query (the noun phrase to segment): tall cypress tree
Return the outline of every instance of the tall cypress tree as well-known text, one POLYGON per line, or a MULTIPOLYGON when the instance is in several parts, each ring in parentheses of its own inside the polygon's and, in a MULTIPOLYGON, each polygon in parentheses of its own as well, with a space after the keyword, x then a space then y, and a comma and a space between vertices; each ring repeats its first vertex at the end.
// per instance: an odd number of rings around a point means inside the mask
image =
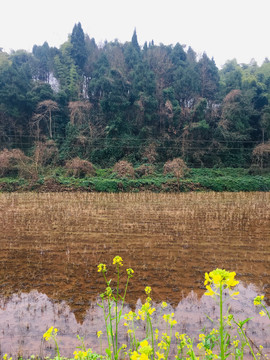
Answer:
POLYGON ((132 40, 131 42, 133 46, 136 50, 136 51, 140 52, 140 47, 138 43, 137 37, 136 28, 135 28, 133 33, 132 40))
POLYGON ((219 87, 219 79, 220 81, 218 69, 213 58, 210 60, 206 54, 207 53, 203 53, 203 55, 198 64, 201 82, 201 95, 203 98, 207 98, 209 100, 214 100, 217 96, 218 91, 219 87))
POLYGON ((71 45, 72 43, 71 55, 74 60, 76 65, 77 65, 82 71, 87 58, 87 52, 85 42, 85 37, 84 32, 81 26, 80 22, 74 26, 71 36, 71 45))

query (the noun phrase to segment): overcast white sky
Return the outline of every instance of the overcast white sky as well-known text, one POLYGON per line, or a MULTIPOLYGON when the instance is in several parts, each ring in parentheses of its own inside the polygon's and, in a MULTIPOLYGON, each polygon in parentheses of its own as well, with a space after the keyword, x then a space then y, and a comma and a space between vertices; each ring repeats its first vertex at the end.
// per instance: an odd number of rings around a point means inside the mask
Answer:
POLYGON ((219 68, 226 60, 236 58, 239 63, 249 63, 252 57, 260 64, 266 56, 270 58, 270 23, 269 19, 270 9, 270 0, 131 0, 8 0, 0 0, 0 46, 6 51, 21 49, 31 51, 34 44, 41 45, 46 41, 52 46, 58 47, 65 42, 75 23, 81 22, 84 32, 95 39, 97 43, 117 39, 121 42, 130 41, 135 27, 140 45, 153 39, 156 44, 162 43, 167 45, 179 42, 191 47, 199 54, 205 51, 209 57, 213 56, 219 68))

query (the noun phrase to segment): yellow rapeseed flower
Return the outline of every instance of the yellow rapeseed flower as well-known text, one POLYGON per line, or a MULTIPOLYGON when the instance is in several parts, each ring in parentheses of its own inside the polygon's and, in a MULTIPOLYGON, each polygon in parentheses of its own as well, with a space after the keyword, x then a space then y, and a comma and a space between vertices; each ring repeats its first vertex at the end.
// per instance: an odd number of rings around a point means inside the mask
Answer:
POLYGON ((112 291, 111 287, 107 287, 105 292, 108 298, 109 296, 109 298, 112 297, 112 291))
POLYGON ((260 316, 265 316, 266 314, 263 310, 259 312, 260 316))
POLYGON ((140 360, 144 359, 145 358, 146 360, 145 356, 143 359, 142 355, 144 354, 148 357, 151 353, 152 351, 152 347, 149 345, 147 340, 144 340, 140 342, 140 346, 138 350, 141 354, 140 360))
POLYGON ((100 263, 102 264, 100 264, 97 266, 98 270, 98 272, 103 272, 103 273, 107 271, 107 269, 106 264, 100 263))
POLYGON ((126 269, 128 277, 128 278, 132 278, 134 273, 134 270, 130 268, 126 269))
POLYGON ((85 351, 83 351, 79 350, 81 351, 76 352, 78 351, 74 351, 74 359, 83 359, 87 357, 88 353, 85 351))
POLYGON ((50 327, 43 335, 43 338, 47 341, 49 341, 51 337, 57 335, 58 329, 53 327, 54 326, 50 327))
POLYGON ((234 342, 233 340, 233 345, 236 349, 237 348, 239 344, 239 340, 235 340, 234 342))
POLYGON ((256 306, 261 305, 263 298, 264 300, 264 295, 259 296, 255 297, 254 301, 254 305, 256 306))
MULTIPOLYGON (((235 286, 240 282, 235 280, 235 277, 236 273, 227 271, 226 270, 217 268, 217 269, 209 273, 205 273, 205 280, 204 284, 206 287, 207 291, 204 295, 215 297, 213 296, 218 295, 220 294, 216 291, 220 288, 220 286, 230 289, 235 286)), ((230 296, 235 296, 239 293, 235 292, 230 296)))
POLYGON ((152 290, 150 286, 146 286, 145 288, 145 292, 147 295, 151 295, 150 294, 152 290))
POLYGON ((171 341, 170 340, 170 336, 168 335, 166 334, 168 333, 162 333, 162 339, 167 342, 171 341))
POLYGON ((144 310, 140 310, 139 308, 138 313, 138 317, 137 318, 139 321, 140 317, 143 322, 145 319, 145 311, 144 310), (139 316, 139 320, 138 318, 139 316))
POLYGON ((210 335, 218 334, 220 332, 216 329, 214 327, 210 333, 210 335))
POLYGON ((162 302, 161 306, 162 308, 163 309, 167 307, 168 306, 166 302, 162 302))
POLYGON ((98 331, 97 333, 97 337, 100 338, 102 336, 103 332, 102 331, 98 331))
POLYGON ((208 285, 206 286, 207 292, 204 293, 204 295, 213 297, 214 295, 218 295, 218 293, 214 291, 211 287, 211 286, 208 285))
POLYGON ((140 346, 143 347, 149 346, 148 345, 148 341, 146 340, 144 340, 140 342, 140 346))
POLYGON ((169 322, 170 325, 173 326, 177 324, 177 321, 174 319, 170 319, 169 322))
POLYGON ((136 351, 133 351, 131 354, 130 359, 132 360, 136 360, 140 358, 140 354, 136 351))
POLYGON ((157 309, 153 308, 150 307, 148 311, 148 312, 151 316, 156 310, 157 309))
POLYGON ((113 265, 123 266, 123 261, 121 257, 119 256, 115 256, 113 260, 113 265))
POLYGON ((132 321, 136 316, 136 313, 132 311, 129 311, 131 312, 125 314, 124 317, 124 319, 128 321, 132 321))
POLYGON ((162 340, 159 344, 158 342, 158 347, 161 349, 166 351, 168 347, 167 343, 162 340))
POLYGON ((231 298, 236 299, 237 299, 236 296, 239 295, 239 291, 237 292, 232 292, 234 293, 230 294, 231 298))
POLYGON ((235 272, 230 272, 223 269, 216 268, 218 269, 214 270, 208 274, 206 272, 205 277, 205 285, 207 285, 207 283, 213 283, 218 287, 221 285, 219 284, 226 285, 227 288, 230 288, 236 286, 239 282, 234 279, 236 274, 235 272))
POLYGON ((167 322, 169 321, 170 315, 171 314, 164 314, 163 317, 164 321, 167 322))
POLYGON ((140 357, 140 360, 149 360, 149 358, 147 354, 143 353, 142 353, 140 357))
POLYGON ((205 287, 207 284, 212 282, 212 280, 210 278, 208 273, 205 273, 205 279, 204 283, 205 287))
POLYGON ((157 351, 156 350, 157 360, 165 359, 164 354, 157 351))

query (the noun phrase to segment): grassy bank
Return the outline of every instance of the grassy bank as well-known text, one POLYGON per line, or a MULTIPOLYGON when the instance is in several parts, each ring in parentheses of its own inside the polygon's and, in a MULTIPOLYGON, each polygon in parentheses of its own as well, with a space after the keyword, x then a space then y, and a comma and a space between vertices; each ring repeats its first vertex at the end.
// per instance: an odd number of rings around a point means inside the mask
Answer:
POLYGON ((170 174, 165 175, 157 171, 153 174, 145 176, 132 178, 124 177, 120 178, 110 169, 99 169, 95 176, 79 178, 72 176, 67 176, 62 169, 55 169, 39 176, 37 179, 29 179, 9 177, 0 178, 0 191, 4 192, 25 191, 67 191, 112 192, 137 192, 142 191, 165 192, 213 191, 221 192, 226 191, 234 192, 241 191, 270 191, 270 173, 255 175, 250 174, 247 169, 237 168, 224 168, 222 169, 191 169, 189 173, 183 178, 177 178, 170 174))

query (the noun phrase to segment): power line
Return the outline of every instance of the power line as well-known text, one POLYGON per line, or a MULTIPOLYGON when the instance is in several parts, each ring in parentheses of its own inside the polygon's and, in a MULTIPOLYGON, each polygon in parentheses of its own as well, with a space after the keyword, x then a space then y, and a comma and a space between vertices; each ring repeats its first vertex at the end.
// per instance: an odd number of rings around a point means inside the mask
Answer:
MULTIPOLYGON (((256 140, 220 140, 214 139, 208 140, 200 139, 202 140, 196 139, 186 139, 184 140, 174 139, 154 138, 156 139, 146 138, 126 138, 120 137, 116 138, 98 137, 94 138, 90 137, 87 139, 90 141, 109 141, 109 142, 113 141, 117 142, 122 141, 120 140, 125 141, 125 140, 129 142, 133 141, 162 142, 166 141, 173 142, 181 141, 182 142, 210 142, 216 141, 219 143, 226 143, 230 142, 237 143, 261 143, 260 141, 256 140)), ((36 137, 31 136, 23 135, 19 137, 15 135, 8 135, 7 138, 13 138, 18 139, 18 142, 20 142, 19 139, 22 138, 35 139, 32 141, 43 142, 40 140, 36 139, 36 137)), ((62 136, 60 137, 55 138, 57 139, 47 139, 56 141, 60 139, 61 140, 66 140, 66 137, 62 136)), ((76 139, 76 137, 73 138, 76 139)))

